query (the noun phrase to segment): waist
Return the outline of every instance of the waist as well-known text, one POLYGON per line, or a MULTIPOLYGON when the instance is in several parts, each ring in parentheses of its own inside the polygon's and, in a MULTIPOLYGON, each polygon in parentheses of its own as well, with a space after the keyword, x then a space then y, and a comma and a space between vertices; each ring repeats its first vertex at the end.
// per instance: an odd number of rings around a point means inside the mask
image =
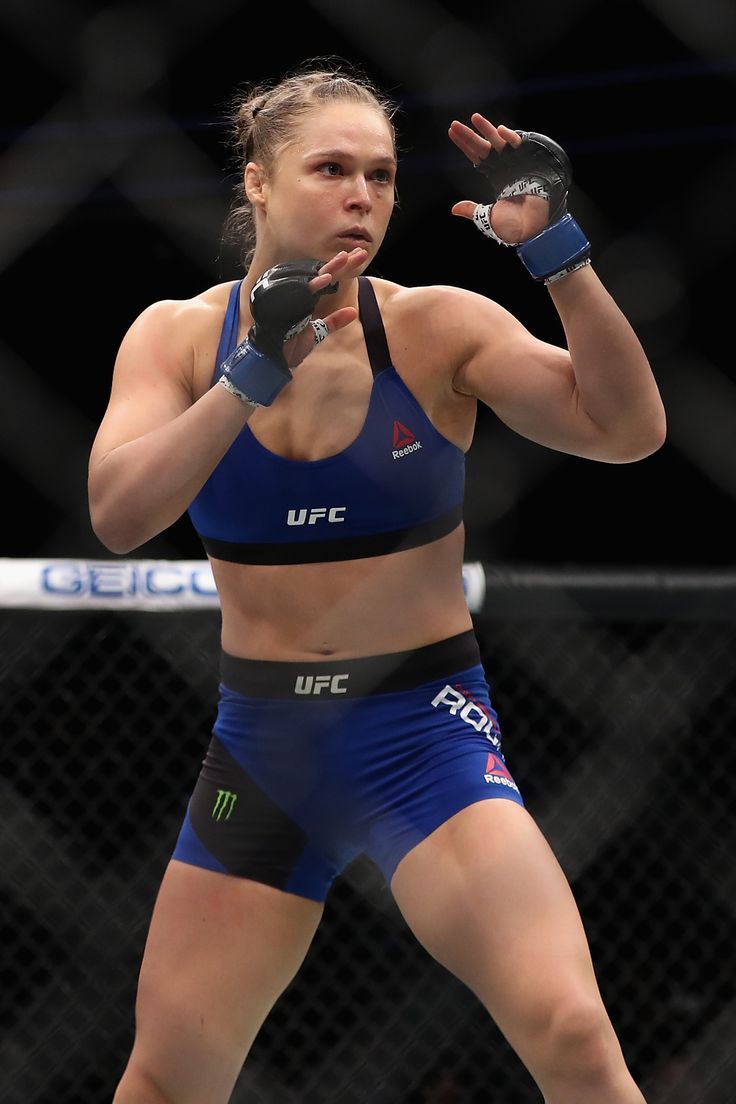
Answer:
POLYGON ((222 685, 247 697, 321 699, 359 697, 410 690, 427 683, 447 678, 481 664, 480 651, 473 628, 447 638, 415 649, 348 659, 316 661, 278 661, 241 658, 222 651, 220 669, 222 685))
POLYGON ((462 632, 472 625, 464 592, 462 571, 464 543, 462 527, 434 543, 392 555, 334 563, 286 565, 241 565, 213 560, 212 567, 220 596, 222 615, 222 647, 230 654, 251 658, 281 660, 319 660, 341 656, 351 657, 411 649, 462 632))

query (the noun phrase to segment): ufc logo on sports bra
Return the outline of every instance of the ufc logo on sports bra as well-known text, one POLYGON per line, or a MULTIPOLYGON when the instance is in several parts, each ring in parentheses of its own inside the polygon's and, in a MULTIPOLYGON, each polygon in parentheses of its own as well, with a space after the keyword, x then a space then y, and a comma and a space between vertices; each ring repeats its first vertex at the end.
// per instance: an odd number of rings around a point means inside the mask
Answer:
POLYGON ((313 525, 323 519, 330 523, 341 523, 345 521, 344 517, 340 515, 345 513, 347 506, 340 507, 318 507, 310 509, 302 508, 298 510, 292 509, 288 510, 287 522, 288 526, 300 526, 306 524, 313 525))
POLYGON ((324 690, 328 690, 332 694, 342 694, 347 692, 347 688, 340 685, 340 682, 349 679, 349 674, 337 674, 335 675, 319 675, 315 676, 307 675, 297 676, 294 689, 295 694, 306 694, 319 695, 324 690))

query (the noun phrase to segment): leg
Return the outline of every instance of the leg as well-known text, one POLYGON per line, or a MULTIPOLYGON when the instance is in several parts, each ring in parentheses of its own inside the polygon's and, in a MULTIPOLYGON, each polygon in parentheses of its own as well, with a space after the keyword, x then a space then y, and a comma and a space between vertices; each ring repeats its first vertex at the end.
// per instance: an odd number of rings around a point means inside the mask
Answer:
POLYGON ((397 868, 390 886, 408 924, 428 952, 475 992, 539 1085, 547 1104, 643 1104, 644 1099, 629 1074, 598 989, 582 923, 570 889, 554 855, 527 811, 513 802, 498 798, 473 804, 450 819, 407 854, 397 868))
POLYGON ((115 1104, 226 1104, 247 1053, 268 1012, 301 965, 323 912, 321 904, 253 881, 217 873, 173 860, 165 874, 154 910, 141 969, 136 1010, 136 1038, 130 1059, 114 1099, 115 1104))

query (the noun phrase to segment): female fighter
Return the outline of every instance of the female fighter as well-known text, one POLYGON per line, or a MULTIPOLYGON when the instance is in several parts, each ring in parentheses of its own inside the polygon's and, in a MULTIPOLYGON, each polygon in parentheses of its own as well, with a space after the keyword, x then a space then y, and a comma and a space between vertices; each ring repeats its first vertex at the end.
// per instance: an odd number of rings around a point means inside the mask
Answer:
POLYGON ((212 564, 222 608, 221 684, 214 733, 156 901, 140 974, 134 1046, 114 1104, 226 1104, 259 1026, 306 956, 332 879, 361 852, 378 863, 410 928, 428 951, 476 994, 534 1078, 548 1104, 642 1104, 600 996, 579 912, 561 868, 526 808, 508 767, 462 585, 464 456, 472 441, 477 402, 484 403, 513 430, 548 448, 615 464, 640 460, 663 444, 663 406, 648 361, 630 325, 594 272, 585 234, 565 208, 571 173, 565 152, 550 138, 497 125, 477 113, 449 125, 450 140, 478 169, 479 199, 458 201, 452 211, 508 247, 502 263, 524 264, 538 293, 549 294, 563 324, 565 346, 539 341, 499 303, 455 286, 407 286, 365 275, 381 246, 394 207, 397 164, 391 105, 368 81, 342 68, 307 67, 243 98, 232 120, 243 163, 242 192, 231 221, 244 235, 244 277, 209 288, 186 301, 157 301, 136 319, 120 344, 109 402, 90 457, 89 498, 94 531, 112 552, 128 554, 188 511, 212 564))

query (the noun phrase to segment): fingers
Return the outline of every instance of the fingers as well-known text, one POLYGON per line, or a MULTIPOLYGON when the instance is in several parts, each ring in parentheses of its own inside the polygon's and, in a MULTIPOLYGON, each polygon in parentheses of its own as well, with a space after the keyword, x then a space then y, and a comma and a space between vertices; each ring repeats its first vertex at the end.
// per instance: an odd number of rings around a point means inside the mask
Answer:
POLYGON ((451 209, 451 213, 454 215, 470 219, 474 217, 477 204, 472 201, 467 200, 455 203, 451 209))
POLYGON ((516 147, 522 143, 522 137, 517 132, 503 125, 495 126, 480 113, 474 113, 471 117, 471 121, 478 131, 490 144, 497 151, 502 150, 507 144, 516 147))
MULTIPOLYGON (((343 307, 327 315, 323 318, 311 319, 306 328, 309 333, 311 326, 312 348, 316 347, 330 336, 357 319, 358 313, 354 307, 343 307)), ((306 355, 310 350, 307 344, 306 351, 301 354, 306 355)))
POLYGON ((311 291, 316 292, 322 290, 330 284, 342 278, 347 278, 355 274, 365 263, 368 258, 368 251, 361 247, 357 247, 350 251, 341 251, 323 265, 318 276, 308 283, 311 291))
POLYGON ((455 119, 448 130, 449 137, 465 156, 474 164, 484 160, 492 150, 491 144, 475 131, 455 119))
POLYGON ((305 328, 286 343, 284 347, 284 353, 289 367, 293 370, 320 344, 331 335, 357 319, 358 313, 354 307, 343 307, 327 315, 323 318, 311 319, 305 328))
POLYGON ((323 319, 314 320, 321 324, 320 330, 324 327, 326 332, 322 331, 323 335, 316 339, 316 344, 318 344, 328 336, 338 331, 357 319, 358 313, 356 309, 352 307, 344 307, 328 315, 323 319))
POLYGON ((339 252, 321 268, 321 274, 328 272, 333 275, 344 269, 356 268, 363 264, 368 255, 367 249, 361 247, 356 247, 348 252, 344 250, 339 252))
POLYGON ((354 308, 346 307, 334 312, 323 319, 321 318, 311 320, 311 324, 315 347, 323 342, 328 337, 357 319, 358 313, 354 308))
POLYGON ((458 148, 476 165, 487 157, 492 151, 501 152, 507 145, 518 147, 523 139, 516 131, 504 125, 496 126, 478 112, 471 114, 472 128, 457 120, 452 122, 448 131, 449 136, 458 148))
POLYGON ((326 322, 322 319, 312 319, 311 324, 314 336, 314 342, 315 346, 319 345, 329 334, 329 328, 326 322))
POLYGON ((523 140, 522 135, 515 130, 504 125, 500 125, 497 129, 499 136, 512 147, 517 148, 522 144, 523 140))

